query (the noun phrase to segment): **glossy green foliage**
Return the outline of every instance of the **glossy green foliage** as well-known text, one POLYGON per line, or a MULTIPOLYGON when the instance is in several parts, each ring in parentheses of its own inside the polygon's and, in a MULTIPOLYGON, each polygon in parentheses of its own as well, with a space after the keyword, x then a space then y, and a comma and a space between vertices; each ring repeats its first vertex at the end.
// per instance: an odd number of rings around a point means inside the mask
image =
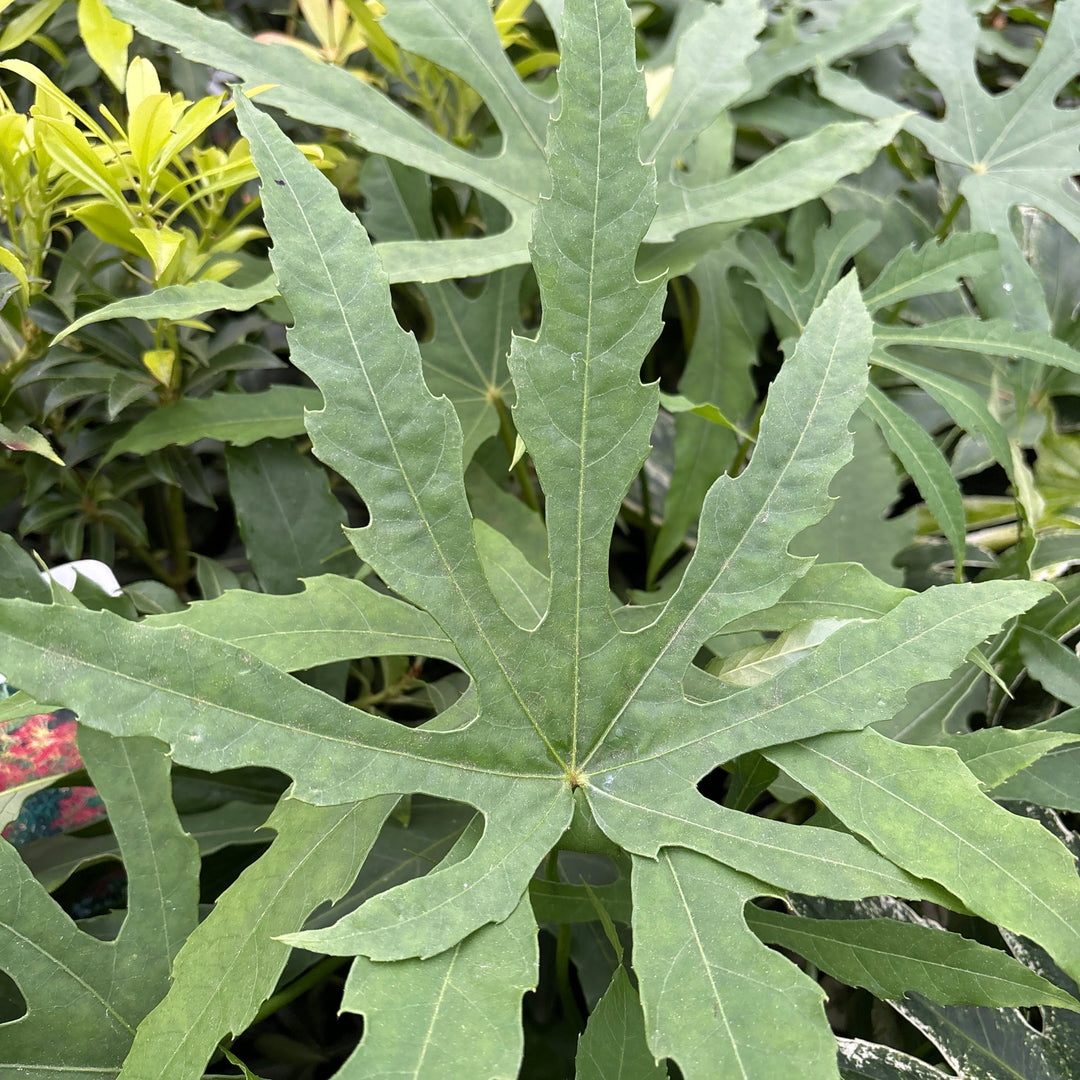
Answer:
MULTIPOLYGON (((504 139, 489 157, 450 146, 355 76, 253 43, 165 0, 117 0, 118 13, 251 81, 278 83, 265 100, 347 131, 371 151, 366 229, 272 119, 239 94, 235 109, 259 171, 276 283, 293 317, 290 360, 318 389, 251 395, 231 418, 227 396, 173 406, 127 440, 148 449, 213 434, 227 442, 228 485, 258 593, 202 561, 205 601, 139 621, 47 599, 15 558, 0 616, 3 671, 28 694, 76 708, 91 740, 132 741, 205 773, 259 766, 286 774, 290 786, 267 822, 274 841, 222 894, 202 924, 155 930, 156 966, 128 974, 115 990, 144 1005, 85 1066, 125 1080, 199 1080, 222 1040, 245 1031, 302 949, 349 962, 341 1008, 364 1017, 364 1035, 338 1076, 517 1077, 523 1053, 522 998, 539 980, 538 925, 557 926, 560 965, 576 962, 589 1015, 576 1049, 578 1076, 652 1080, 672 1061, 688 1080, 889 1075, 900 1054, 835 1039, 820 984, 771 942, 884 999, 917 990, 942 1005, 1074 1008, 1065 978, 1080 978, 1080 887, 1071 850, 1040 823, 1001 807, 986 791, 1031 780, 1040 757, 1073 741, 1067 721, 1013 738, 906 716, 922 684, 948 681, 978 647, 1051 596, 1048 584, 1005 576, 912 591, 882 581, 894 543, 856 540, 910 527, 881 520, 897 486, 890 450, 918 485, 960 565, 966 552, 965 510, 950 462, 924 426, 870 380, 870 364, 909 371, 969 434, 980 433, 1014 480, 1028 475, 1021 452, 970 385, 908 358, 904 348, 1015 356, 1076 373, 1077 354, 1049 334, 963 314, 925 324, 894 323, 889 310, 991 272, 1001 239, 978 234, 892 253, 864 283, 842 267, 873 244, 877 230, 856 213, 792 218, 788 261, 761 231, 733 239, 700 230, 800 204, 867 160, 897 122, 827 124, 728 176, 719 111, 763 95, 771 76, 755 45, 764 9, 748 1, 692 7, 674 34, 670 96, 649 115, 629 8, 620 0, 572 0, 549 8, 561 34, 557 104, 517 79, 479 2, 407 0, 385 20, 398 41, 436 57, 484 96, 504 139), (681 425, 669 512, 645 575, 655 581, 695 519, 696 542, 658 592, 613 598, 612 539, 656 431, 660 390, 640 374, 660 331, 668 277, 642 271, 709 238, 692 278, 707 306, 685 370, 684 415, 724 434, 681 425), (936 928, 865 920, 839 928, 753 904, 798 905, 799 894, 852 903, 881 895, 931 903, 1037 943, 1063 973, 1047 982, 1004 953, 936 928), (347 700, 343 661, 437 660, 426 723, 396 723, 376 693, 347 700), (472 185, 510 224, 485 238, 439 239, 426 173, 472 185), (520 474, 542 494, 542 515, 492 493, 491 435, 521 451, 520 474), (767 316, 784 348, 758 423, 743 423, 754 393, 748 369, 767 316), (295 430, 300 405, 314 455, 354 491, 368 518, 354 528, 321 468, 279 438, 295 430), (395 316, 390 281, 419 279, 431 335, 418 343, 395 316), (749 813, 767 790, 813 801, 816 815, 749 813), (527 251, 539 293, 539 328, 521 317, 527 251), (720 803, 701 783, 722 765, 732 777, 720 803), (491 272, 483 286, 450 284, 451 273, 491 272), (633 936, 624 955, 615 921, 633 936)), ((861 0, 817 39, 792 24, 781 74, 861 46, 895 21, 887 5, 861 0)), ((1021 640, 1056 693, 1074 675, 1044 611, 1021 640)), ((25 1028, 52 1023, 33 964, 10 968, 28 1001, 25 1028)), ((56 921, 42 888, 23 871, 2 896, 18 910, 24 891, 56 921)), ((159 829, 178 833, 162 795, 159 829)), ((39 1039, 12 1066, 37 1065, 39 1039)))

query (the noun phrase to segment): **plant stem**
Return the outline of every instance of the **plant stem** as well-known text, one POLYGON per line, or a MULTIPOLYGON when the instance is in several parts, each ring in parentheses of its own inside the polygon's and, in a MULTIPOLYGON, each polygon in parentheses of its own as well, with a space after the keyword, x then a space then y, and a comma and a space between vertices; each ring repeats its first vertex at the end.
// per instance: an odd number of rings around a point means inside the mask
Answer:
MULTIPOLYGON (((518 481, 521 488, 521 497, 528 507, 538 513, 542 513, 540 503, 534 488, 527 468, 522 460, 518 460, 513 467, 514 474, 518 481)), ((500 395, 493 395, 492 400, 499 418, 500 426, 500 434, 512 458, 515 450, 515 432, 503 399, 500 395)))
POLYGON ((570 975, 570 956, 572 940, 570 925, 565 923, 560 925, 557 937, 556 952, 556 971, 559 997, 565 1015, 576 1027, 579 1031, 584 1029, 584 1022, 573 993, 570 975))
POLYGON ((279 991, 266 1000, 253 1019, 252 1024, 257 1023, 271 1015, 322 981, 336 970, 351 961, 351 957, 325 957, 279 991))
POLYGON ((191 574, 190 543, 183 503, 183 492, 180 487, 170 485, 167 490, 166 502, 170 536, 170 553, 172 557, 174 569, 172 574, 174 587, 183 588, 191 574))
POLYGON ((765 406, 764 400, 758 406, 749 433, 750 437, 740 439, 730 470, 730 475, 734 477, 738 476, 745 464, 751 448, 755 443, 759 432, 761 420, 765 406))
POLYGON ((955 219, 959 212, 963 204, 963 196, 958 193, 947 211, 935 234, 935 239, 940 242, 947 236, 955 219))

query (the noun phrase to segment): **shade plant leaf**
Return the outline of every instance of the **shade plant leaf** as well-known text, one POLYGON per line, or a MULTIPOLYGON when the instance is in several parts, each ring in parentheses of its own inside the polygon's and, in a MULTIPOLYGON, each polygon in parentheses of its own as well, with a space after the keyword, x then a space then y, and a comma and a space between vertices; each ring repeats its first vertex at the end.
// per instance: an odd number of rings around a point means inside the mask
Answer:
MULTIPOLYGON (((1025 76, 998 96, 980 85, 975 64, 979 27, 976 14, 961 0, 943 0, 940 4, 924 5, 915 19, 916 33, 910 51, 916 66, 935 83, 945 102, 945 116, 939 120, 918 113, 905 120, 905 126, 946 169, 955 169, 957 191, 969 207, 972 228, 997 236, 1001 258, 997 265, 974 278, 975 291, 985 315, 1012 319, 1023 329, 1046 331, 1050 322, 1041 284, 1027 261, 1010 223, 1011 208, 1022 205, 1039 209, 1080 239, 1080 197, 1073 177, 1077 170, 1076 130, 1080 120, 1072 109, 1057 104, 1057 94, 1077 73, 1075 45, 1080 23, 1080 7, 1074 1, 1058 4, 1041 48, 1025 76)), ((896 104, 845 75, 822 68, 818 86, 827 97, 855 113, 884 116, 896 104)))
MULTIPOLYGON (((387 12, 387 32, 403 47, 452 71, 483 97, 499 127, 502 142, 495 154, 476 153, 445 140, 410 112, 351 74, 282 45, 254 42, 234 28, 174 0, 111 0, 110 10, 148 36, 175 46, 189 59, 235 74, 250 86, 264 87, 263 100, 302 121, 344 130, 361 148, 472 188, 500 202, 511 218, 507 227, 485 236, 427 241, 396 239, 380 246, 380 256, 392 280, 433 281, 487 272, 527 262, 534 208, 547 187, 544 134, 547 117, 559 106, 519 79, 500 44, 486 0, 403 0, 387 12)), ((660 174, 660 208, 651 223, 650 242, 665 242, 688 230, 718 222, 733 222, 793 207, 826 191, 842 177, 865 168, 894 135, 901 120, 896 117, 829 124, 803 138, 791 140, 730 179, 689 189, 668 168, 660 174)), ((693 105, 680 111, 675 100, 643 142, 645 158, 659 151, 663 168, 673 147, 685 145, 751 87, 747 57, 763 54, 752 36, 759 17, 755 0, 728 0, 720 15, 705 10, 694 26, 710 47, 709 75, 702 80, 695 49, 683 49, 678 59, 690 70, 677 76, 681 83, 702 84, 693 105)), ((873 0, 828 44, 841 48, 874 26, 887 26, 896 18, 880 0, 873 0)), ((806 70, 819 55, 813 35, 785 57, 792 71, 806 70)), ((778 67, 776 55, 770 55, 762 66, 778 67)))
MULTIPOLYGON (((687 1078, 714 1076, 714 1052, 755 1080, 775 1076, 777 1019, 804 1034, 776 1051, 804 1076, 836 1078, 835 1047, 816 986, 752 934, 742 912, 750 899, 792 891, 844 899, 890 894, 976 910, 1042 942, 1068 972, 1080 970, 1075 931, 1080 889, 1065 848, 1029 821, 1010 826, 951 751, 889 790, 864 762, 911 750, 865 731, 901 711, 909 688, 949 675, 979 643, 1049 592, 1043 583, 1004 581, 942 587, 879 605, 879 617, 848 621, 798 661, 749 687, 734 687, 694 664, 703 646, 723 630, 778 604, 813 563, 789 553, 789 543, 828 511, 830 482, 851 456, 850 421, 865 399, 873 330, 853 274, 824 289, 771 388, 748 468, 717 480, 705 495, 696 549, 668 600, 644 610, 612 606, 609 554, 616 516, 647 454, 658 407, 657 385, 641 383, 641 364, 659 331, 665 279, 638 280, 635 260, 657 209, 655 172, 637 156, 647 109, 629 9, 619 0, 569 0, 563 14, 559 109, 544 143, 551 195, 538 203, 531 236, 543 318, 535 337, 514 337, 508 366, 515 390, 514 421, 544 492, 548 578, 495 529, 476 527, 464 484, 465 441, 454 403, 428 389, 418 343, 398 325, 390 301, 389 278, 365 232, 330 185, 266 116, 241 95, 235 107, 261 176, 274 273, 296 323, 290 334, 292 360, 319 388, 324 406, 305 415, 314 453, 360 494, 371 520, 346 535, 383 588, 324 576, 294 595, 249 597, 237 592, 137 624, 108 613, 14 599, 0 602, 4 672, 32 695, 70 704, 90 728, 166 741, 175 762, 210 771, 249 765, 272 766, 291 777, 290 799, 318 813, 363 814, 419 792, 478 811, 453 850, 427 873, 375 895, 328 926, 272 928, 277 943, 357 958, 345 1005, 371 1015, 371 1041, 356 1052, 368 1074, 400 1070, 407 1045, 379 1034, 393 973, 407 972, 417 1013, 402 1030, 437 1032, 430 1056, 407 1062, 415 1076, 445 1076, 443 1052, 481 1039, 494 1009, 506 1034, 536 970, 535 918, 524 898, 538 866, 557 846, 634 856, 634 950, 649 1053, 672 1057, 687 1078), (428 724, 412 728, 343 703, 286 672, 357 655, 399 655, 405 637, 461 668, 470 685, 428 724), (782 759, 850 829, 791 824, 719 806, 698 791, 698 782, 720 764, 759 751, 778 761, 782 759), (663 975, 670 939, 686 942, 686 927, 699 928, 700 946, 677 956, 695 986, 716 984, 723 964, 735 967, 692 1011, 677 1009, 663 975), (851 779, 834 793, 808 773, 806 746, 828 747, 851 779), (1044 852, 1038 904, 1016 879, 1013 840, 1044 852), (971 851, 961 868, 947 863, 942 844, 955 819, 971 851), (439 987, 452 991, 459 1025, 451 1037, 440 1029, 439 987), (515 566, 528 610, 502 601, 515 566), (926 855, 912 851, 914 827, 932 824, 926 855), (494 990, 483 980, 492 958, 508 972, 494 990), (888 825, 901 795, 909 809, 895 836, 888 825), (490 1008, 471 1005, 481 988, 490 1008)), ((140 1060, 177 1057, 187 1029, 177 1019, 207 1000, 197 963, 184 964, 140 1060)), ((233 1016, 222 999, 200 1041, 245 1022, 268 977, 233 1016)), ((195 939, 207 950, 216 933, 265 934, 262 916, 231 923, 225 914, 195 939)), ((484 1068, 512 1076, 517 1044, 504 1035, 484 1068)), ((299 894, 286 922, 340 886, 338 879, 299 894)), ((375 841, 376 820, 353 847, 375 841)))
POLYGON ((35 878, 9 843, 0 844, 4 881, 0 930, 4 966, 23 992, 28 1012, 2 1027, 0 1069, 9 1076, 88 1076, 112 1080, 117 1074, 140 1022, 168 989, 172 960, 197 919, 198 850, 195 841, 182 830, 169 793, 169 759, 162 744, 148 738, 120 738, 90 729, 79 732, 79 750, 108 809, 115 836, 128 872, 128 910, 114 940, 101 940, 78 928, 35 878))

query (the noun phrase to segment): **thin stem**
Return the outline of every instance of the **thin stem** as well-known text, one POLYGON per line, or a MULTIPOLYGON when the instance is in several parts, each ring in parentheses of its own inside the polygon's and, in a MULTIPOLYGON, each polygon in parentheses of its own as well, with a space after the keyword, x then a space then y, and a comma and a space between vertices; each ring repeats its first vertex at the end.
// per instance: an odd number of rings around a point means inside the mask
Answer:
POLYGON ((751 448, 755 443, 759 433, 760 425, 765 406, 764 400, 758 405, 749 434, 749 438, 740 439, 730 470, 730 475, 734 477, 739 475, 745 464, 751 448))
POLYGON ((964 199, 962 195, 958 194, 957 195, 948 209, 938 229, 935 234, 935 239, 939 241, 944 240, 949 233, 951 227, 963 204, 964 199))
POLYGON ((289 984, 266 1000, 251 1023, 257 1023, 271 1015, 322 981, 335 971, 351 961, 352 957, 327 957, 318 962, 289 984))
MULTIPOLYGON (((538 513, 542 512, 541 507, 527 468, 522 460, 518 460, 512 469, 521 489, 521 497, 527 506, 538 513)), ((498 415, 500 426, 500 434, 512 459, 515 451, 515 432, 505 403, 501 395, 493 395, 491 399, 498 415)))
POLYGON ((170 552, 174 566, 173 577, 176 585, 182 587, 191 575, 190 543, 183 503, 183 492, 180 487, 170 485, 167 490, 167 511, 170 535, 170 552))
POLYGON ((584 1022, 573 993, 570 974, 572 936, 571 925, 564 923, 559 926, 556 948, 556 969, 559 997, 564 1013, 580 1032, 584 1027, 584 1022))

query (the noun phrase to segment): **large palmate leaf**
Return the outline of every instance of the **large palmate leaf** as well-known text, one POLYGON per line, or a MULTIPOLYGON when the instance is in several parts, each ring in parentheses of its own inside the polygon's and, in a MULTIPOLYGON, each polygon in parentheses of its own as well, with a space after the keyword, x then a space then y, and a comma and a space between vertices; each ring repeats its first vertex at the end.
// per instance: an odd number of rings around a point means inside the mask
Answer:
MULTIPOLYGON (((465 184, 501 203, 511 218, 507 228, 480 238, 431 241, 394 239, 379 248, 391 280, 433 281, 487 272, 527 261, 534 206, 548 186, 543 140, 548 116, 559 107, 520 79, 502 47, 487 0, 399 0, 388 7, 383 29, 403 48, 454 73, 483 97, 503 139, 498 154, 473 153, 442 138, 380 91, 349 73, 279 44, 256 43, 229 26, 175 0, 110 0, 111 11, 150 37, 173 45, 189 58, 235 75, 251 86, 270 87, 261 98, 298 119, 347 132, 363 148, 440 177, 465 184)), ((680 184, 674 158, 735 101, 751 91, 759 96, 777 79, 872 38, 906 13, 905 6, 882 0, 862 0, 838 32, 808 34, 781 60, 758 49, 755 38, 765 19, 758 0, 726 0, 722 6, 695 0, 676 52, 672 84, 675 90, 642 134, 642 156, 660 165, 659 212, 651 223, 650 241, 667 242, 686 230, 721 221, 732 222, 792 207, 825 191, 845 175, 863 170, 895 133, 900 120, 837 123, 786 144, 731 178, 691 189, 680 184), (746 61, 757 50, 758 60, 754 77, 746 61)))
MULTIPOLYGON (((295 888, 279 919, 268 916, 292 843, 285 829, 272 847, 259 913, 243 919, 232 902, 206 922, 127 1074, 144 1077, 155 1060, 178 1062, 174 1076, 194 1076, 210 1040, 246 1021, 284 955, 258 935, 356 960, 343 1005, 365 1015, 369 1030, 342 1075, 445 1076, 448 1060, 469 1075, 516 1074, 521 994, 536 978, 535 918, 524 898, 537 867, 556 846, 632 862, 634 954, 644 1035, 653 1057, 672 1057, 687 1078, 714 1077, 718 1066, 752 1080, 788 1075, 837 1080, 835 1050, 817 986, 755 936, 743 912, 749 899, 793 892, 844 899, 890 894, 965 908, 1042 944, 1068 973, 1080 973, 1080 888, 1069 852, 1038 823, 1013 816, 987 798, 954 751, 899 745, 868 729, 903 708, 908 688, 949 675, 974 646, 1048 592, 1040 583, 997 581, 877 599, 797 662, 748 687, 733 686, 694 665, 703 646, 720 632, 773 607, 810 569, 788 544, 827 512, 829 483, 851 455, 850 420, 864 400, 873 329, 853 276, 822 292, 771 389, 749 467, 712 485, 705 497, 694 556, 663 604, 612 608, 608 566, 612 532, 623 498, 648 453, 659 392, 639 379, 643 359, 659 330, 665 280, 638 281, 635 262, 657 206, 655 172, 638 158, 646 112, 629 10, 621 0, 570 0, 563 14, 560 111, 543 144, 552 189, 534 217, 532 251, 543 315, 536 338, 513 338, 514 421, 544 492, 548 575, 470 510, 463 477, 465 437, 454 404, 425 385, 420 348, 394 319, 386 274, 361 225, 273 122, 240 97, 236 108, 260 172, 275 273, 295 320, 291 359, 317 383, 325 404, 306 419, 315 454, 357 489, 371 520, 347 535, 391 596, 358 581, 323 576, 291 596, 225 596, 140 625, 103 613, 10 599, 0 603, 4 671, 23 689, 75 707, 88 726, 167 741, 175 761, 211 771, 239 765, 270 765, 291 777, 290 798, 318 815, 369 817, 343 861, 367 848, 394 798, 419 792, 479 811, 431 872, 379 893, 329 925, 290 930, 318 900, 336 895, 355 862, 295 888), (410 728, 344 704, 286 673, 335 660, 407 652, 437 657, 465 671, 470 686, 425 727, 410 728), (848 829, 798 826, 715 805, 696 786, 717 765, 761 751, 817 796, 848 829), (236 956, 237 939, 273 971, 235 1009, 195 962, 220 934, 236 956), (395 975, 409 1008, 388 1013, 395 975)), ((811 603, 830 576, 818 574, 797 603, 811 603)), ((631 996, 610 1008, 638 1023, 631 996)), ((568 899, 532 891, 538 908, 568 899)))
MULTIPOLYGON (((942 0, 923 5, 916 19, 916 34, 910 50, 916 66, 936 84, 945 102, 945 115, 940 121, 920 114, 909 117, 904 125, 955 178, 956 190, 968 203, 972 228, 993 233, 1000 243, 1001 263, 976 279, 976 293, 983 311, 989 316, 1006 316, 1025 329, 1048 330, 1049 318, 1042 287, 1020 248, 1010 218, 1015 206, 1041 210, 1080 240, 1080 193, 1073 178, 1078 169, 1077 133, 1080 119, 1073 110, 1057 105, 1057 95, 1078 72, 1076 42, 1080 29, 1080 4, 1067 0, 1057 4, 1045 40, 1026 75, 1005 92, 994 96, 979 83, 975 65, 979 26, 976 15, 963 0, 942 0)), ((819 86, 825 95, 849 110, 866 115, 890 115, 896 104, 832 70, 819 71, 819 86)))

